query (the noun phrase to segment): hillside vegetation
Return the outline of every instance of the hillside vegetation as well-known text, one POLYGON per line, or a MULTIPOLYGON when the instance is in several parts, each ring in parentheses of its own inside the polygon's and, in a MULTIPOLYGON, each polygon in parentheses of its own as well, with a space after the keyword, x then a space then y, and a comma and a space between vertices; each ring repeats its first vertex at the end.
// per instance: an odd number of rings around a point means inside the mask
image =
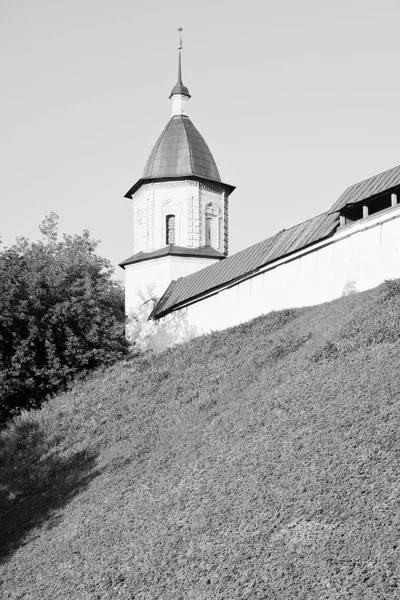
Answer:
POLYGON ((91 371, 101 366, 113 364, 127 355, 128 347, 125 338, 124 290, 120 284, 112 279, 114 270, 110 261, 94 253, 99 242, 91 238, 87 229, 80 235, 58 234, 58 216, 52 212, 39 226, 42 238, 32 243, 26 238, 18 238, 13 246, 3 249, 0 238, 0 429, 12 417, 17 415, 24 409, 38 408, 50 397, 65 390, 74 377, 91 371))
POLYGON ((138 600, 291 599, 323 600, 400 598, 400 466, 400 283, 393 280, 370 292, 352 295, 317 307, 272 313, 241 326, 198 339, 158 355, 148 355, 125 360, 84 380, 37 411, 22 414, 0 437, 1 475, 1 538, 0 595, 3 600, 138 600))

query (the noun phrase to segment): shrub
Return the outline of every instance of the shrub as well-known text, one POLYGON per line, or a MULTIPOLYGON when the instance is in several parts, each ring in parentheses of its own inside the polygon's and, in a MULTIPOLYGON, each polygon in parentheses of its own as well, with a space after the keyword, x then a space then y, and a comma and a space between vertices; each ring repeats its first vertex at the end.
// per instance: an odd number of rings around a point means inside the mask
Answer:
POLYGON ((124 334, 124 301, 122 286, 111 278, 113 270, 109 261, 94 254, 98 242, 91 239, 87 230, 81 235, 64 235, 61 241, 58 237, 58 217, 53 212, 39 227, 44 239, 32 244, 24 238, 17 239, 16 244, 0 252, 0 423, 24 409, 40 406, 46 398, 64 388, 75 375, 115 361, 124 355, 127 350, 124 334))

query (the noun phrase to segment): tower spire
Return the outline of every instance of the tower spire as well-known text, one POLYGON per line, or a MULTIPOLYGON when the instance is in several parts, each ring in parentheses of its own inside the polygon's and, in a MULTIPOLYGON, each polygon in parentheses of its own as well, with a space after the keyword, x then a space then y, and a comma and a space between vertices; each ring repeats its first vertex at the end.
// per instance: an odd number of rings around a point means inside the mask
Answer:
MULTIPOLYGON (((184 29, 180 26, 178 29, 179 40, 178 47, 178 77, 177 82, 172 90, 170 95, 170 99, 172 98, 173 103, 173 107, 175 103, 173 96, 184 96, 186 101, 190 98, 190 94, 188 89, 183 83, 182 78, 181 55, 183 42, 182 44, 182 38, 181 33, 184 29)), ((184 114, 184 112, 175 113, 173 109, 173 114, 184 114)), ((182 101, 179 102, 182 104, 182 101)))
POLYGON ((178 29, 179 38, 178 51, 178 79, 177 83, 183 86, 181 70, 181 58, 182 44, 183 46, 182 40, 181 33, 183 29, 184 28, 180 27, 178 29))

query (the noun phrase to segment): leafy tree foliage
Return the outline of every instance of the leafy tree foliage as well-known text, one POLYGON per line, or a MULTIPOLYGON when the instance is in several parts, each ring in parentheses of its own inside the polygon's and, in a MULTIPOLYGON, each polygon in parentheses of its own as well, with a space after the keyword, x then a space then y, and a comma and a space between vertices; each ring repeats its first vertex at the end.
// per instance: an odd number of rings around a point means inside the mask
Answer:
POLYGON ((128 351, 124 333, 125 318, 122 286, 111 278, 113 271, 110 261, 94 254, 98 243, 92 239, 86 229, 82 235, 65 235, 60 239, 58 233, 58 216, 52 212, 39 227, 43 237, 39 242, 31 242, 25 238, 17 238, 15 245, 0 251, 0 423, 24 408, 38 407, 48 397, 67 386, 68 382, 78 374, 116 361, 128 351))

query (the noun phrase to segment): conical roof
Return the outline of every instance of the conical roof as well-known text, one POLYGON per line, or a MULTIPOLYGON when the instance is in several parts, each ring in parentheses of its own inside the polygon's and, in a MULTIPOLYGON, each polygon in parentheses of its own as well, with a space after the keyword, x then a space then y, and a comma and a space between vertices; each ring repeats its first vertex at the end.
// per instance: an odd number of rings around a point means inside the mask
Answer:
POLYGON ((190 176, 195 176, 220 182, 220 176, 215 161, 204 139, 188 117, 184 115, 174 115, 167 124, 154 146, 147 161, 143 175, 143 179, 190 176))

